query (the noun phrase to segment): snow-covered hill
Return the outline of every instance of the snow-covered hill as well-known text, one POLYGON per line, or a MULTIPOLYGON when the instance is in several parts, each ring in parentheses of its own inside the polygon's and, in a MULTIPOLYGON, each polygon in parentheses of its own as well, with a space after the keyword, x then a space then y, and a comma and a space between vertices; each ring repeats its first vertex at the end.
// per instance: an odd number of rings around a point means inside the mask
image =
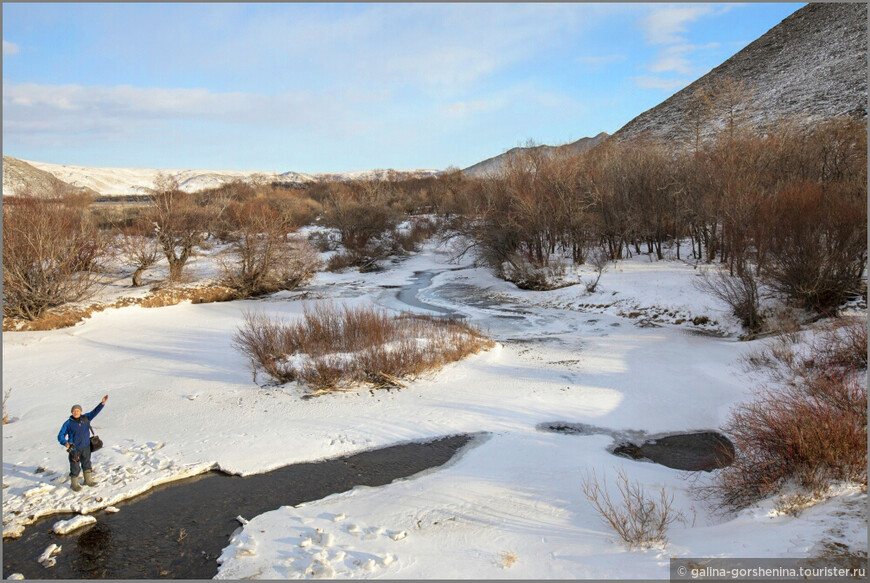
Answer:
POLYGON ((319 180, 347 180, 422 177, 439 174, 439 170, 375 170, 325 174, 309 174, 290 171, 289 172, 185 169, 118 168, 114 167, 91 167, 57 164, 4 157, 4 195, 16 194, 17 189, 12 187, 12 183, 22 186, 30 179, 36 179, 37 175, 31 172, 22 178, 11 181, 7 191, 7 172, 5 168, 31 167, 44 179, 50 175, 75 187, 88 188, 101 195, 132 195, 148 193, 157 177, 162 174, 176 178, 182 190, 190 192, 216 187, 235 180, 256 183, 302 184, 319 180))
POLYGON ((37 168, 23 161, 7 156, 3 156, 3 184, 2 189, 3 195, 21 195, 26 193, 38 197, 56 195, 71 190, 71 185, 57 178, 51 173, 37 168))

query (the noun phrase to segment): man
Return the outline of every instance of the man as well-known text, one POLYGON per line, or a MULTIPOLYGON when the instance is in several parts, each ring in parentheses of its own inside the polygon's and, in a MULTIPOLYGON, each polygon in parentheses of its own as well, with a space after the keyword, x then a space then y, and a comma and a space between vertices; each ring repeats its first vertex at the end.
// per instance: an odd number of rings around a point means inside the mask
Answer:
POLYGON ((79 472, 84 469, 84 484, 88 486, 95 486, 97 482, 93 482, 92 473, 90 439, 90 422, 102 409, 108 399, 108 395, 105 395, 95 409, 88 413, 83 415, 81 405, 74 405, 71 410, 71 416, 63 425, 58 436, 59 443, 66 448, 69 454, 71 489, 76 492, 82 490, 79 481, 79 472))

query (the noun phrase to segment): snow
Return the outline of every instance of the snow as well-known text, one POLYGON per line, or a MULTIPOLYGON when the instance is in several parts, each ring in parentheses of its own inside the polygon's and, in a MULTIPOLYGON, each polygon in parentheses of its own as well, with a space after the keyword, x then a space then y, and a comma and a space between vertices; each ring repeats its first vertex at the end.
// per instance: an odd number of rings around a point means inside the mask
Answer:
MULTIPOLYGON (((593 295, 582 284, 548 292, 524 292, 464 260, 450 264, 448 251, 431 242, 421 251, 376 273, 320 273, 306 290, 308 301, 381 306, 391 310, 412 309, 397 300, 394 286, 409 285, 420 271, 436 273, 420 300, 455 310, 489 331, 498 346, 411 382, 403 390, 340 392, 303 400, 297 386, 256 385, 247 360, 230 345, 246 310, 289 319, 300 317, 304 306, 297 293, 279 293, 265 299, 149 308, 135 306, 98 311, 79 325, 62 330, 3 334, 4 388, 13 388, 7 406, 15 421, 3 427, 4 537, 43 515, 61 512, 93 513, 163 483, 216 468, 243 475, 409 441, 467 432, 476 435, 447 465, 378 488, 363 487, 295 507, 281 507, 256 517, 237 517, 241 526, 221 554, 218 578, 634 578, 667 578, 670 556, 727 556, 796 557, 817 552, 822 539, 838 540, 854 548, 866 548, 866 493, 847 483, 796 516, 777 514, 772 499, 734 515, 720 515, 692 496, 686 474, 651 463, 616 457, 607 452, 611 436, 555 434, 535 429, 539 424, 560 421, 655 433, 719 428, 734 404, 752 398, 753 379, 741 367, 739 357, 759 344, 735 339, 738 328, 722 306, 690 285, 698 273, 690 263, 639 256, 609 267, 593 295), (685 520, 672 526, 667 545, 629 550, 601 521, 582 494, 580 483, 588 470, 613 479, 620 468, 651 491, 665 486, 685 520), (74 494, 69 488, 67 459, 55 436, 74 401, 90 409, 108 392, 110 400, 92 424, 107 446, 92 456, 98 485, 74 494), (692 324, 704 316, 710 324, 692 324)), ((192 273, 213 272, 210 256, 195 261, 192 273)), ((591 267, 573 273, 580 282, 592 277, 591 267)))
POLYGON ((63 535, 88 525, 96 522, 96 518, 92 516, 80 515, 71 519, 63 521, 59 521, 55 523, 52 529, 55 533, 63 535))
POLYGON ((62 546, 53 543, 48 546, 39 557, 36 562, 44 563, 50 559, 53 555, 57 554, 62 550, 62 546))
MULTIPOLYGON (((189 192, 218 187, 235 179, 250 183, 269 184, 273 182, 294 183, 305 183, 323 179, 328 180, 348 180, 385 179, 394 171, 384 170, 356 171, 324 174, 311 174, 292 172, 220 170, 184 169, 123 168, 113 167, 90 167, 23 160, 28 164, 76 187, 86 187, 104 195, 126 195, 147 194, 154 184, 155 179, 162 174, 175 178, 182 190, 189 192)), ((423 177, 438 174, 438 170, 399 170, 398 175, 423 177)))

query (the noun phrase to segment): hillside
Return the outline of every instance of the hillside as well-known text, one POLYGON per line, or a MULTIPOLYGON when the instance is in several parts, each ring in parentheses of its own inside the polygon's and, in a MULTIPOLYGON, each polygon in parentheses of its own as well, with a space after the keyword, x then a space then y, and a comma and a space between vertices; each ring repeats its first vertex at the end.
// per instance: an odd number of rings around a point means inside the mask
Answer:
POLYGON ((12 194, 14 189, 7 190, 7 166, 9 170, 9 184, 23 185, 27 183, 38 184, 48 184, 53 178, 75 187, 87 189, 101 195, 133 195, 149 193, 158 175, 167 175, 176 179, 183 191, 192 192, 215 187, 234 180, 250 182, 289 184, 302 184, 319 180, 383 179, 389 176, 407 177, 430 176, 439 173, 434 170, 411 170, 407 171, 375 170, 325 174, 307 174, 290 171, 282 173, 272 172, 221 170, 90 167, 19 160, 4 155, 4 195, 12 194))
POLYGON ((52 173, 39 169, 28 163, 8 156, 3 156, 3 196, 10 196, 28 194, 41 197, 59 195, 70 191, 81 190, 89 191, 89 189, 78 189, 66 182, 55 177, 52 173))
POLYGON ((799 10, 717 67, 655 107, 634 118, 613 135, 620 140, 630 139, 644 134, 659 139, 679 139, 690 133, 685 116, 696 102, 695 90, 716 86, 728 78, 745 83, 749 107, 744 110, 747 121, 759 127, 770 125, 782 116, 803 115, 816 119, 823 119, 846 114, 867 116, 867 5, 863 3, 810 4, 799 10))
POLYGON ((541 151, 546 154, 550 154, 562 151, 568 151, 578 153, 591 149, 609 136, 606 132, 602 132, 595 136, 583 138, 569 144, 558 146, 551 146, 545 145, 529 147, 516 147, 502 154, 492 157, 461 170, 466 175, 472 177, 484 177, 500 172, 510 160, 521 153, 533 151, 541 151))

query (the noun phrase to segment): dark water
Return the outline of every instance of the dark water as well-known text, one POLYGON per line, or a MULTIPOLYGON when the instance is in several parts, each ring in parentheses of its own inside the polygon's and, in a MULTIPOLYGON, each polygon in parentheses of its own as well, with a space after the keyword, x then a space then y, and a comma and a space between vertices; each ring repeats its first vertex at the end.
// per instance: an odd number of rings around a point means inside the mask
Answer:
POLYGON ((621 444, 613 449, 613 453, 635 459, 646 459, 674 469, 690 471, 709 471, 729 466, 734 460, 735 450, 731 441, 719 432, 708 431, 673 435, 646 441, 639 445, 632 443, 621 444))
POLYGON ((245 477, 231 476, 214 472, 157 487, 142 495, 116 505, 121 511, 115 514, 95 513, 97 523, 64 536, 54 534, 50 530, 56 521, 70 518, 75 515, 52 515, 32 524, 20 539, 3 542, 3 579, 18 571, 27 578, 210 579, 217 574, 216 560, 239 524, 234 518, 239 515, 247 519, 285 505, 295 505, 352 489, 356 485, 379 486, 443 464, 472 439, 472 435, 455 435, 433 441, 408 443, 325 461, 290 465, 267 473, 245 477), (63 547, 54 567, 45 569, 35 560, 52 542, 63 547))
POLYGON ((729 466, 734 460, 735 450, 731 441, 724 435, 715 431, 684 432, 649 436, 643 431, 624 430, 620 431, 580 423, 552 422, 538 425, 538 430, 577 435, 589 435, 602 434, 611 436, 616 444, 609 448, 613 454, 634 459, 645 459, 675 469, 690 471, 709 471, 729 466))

